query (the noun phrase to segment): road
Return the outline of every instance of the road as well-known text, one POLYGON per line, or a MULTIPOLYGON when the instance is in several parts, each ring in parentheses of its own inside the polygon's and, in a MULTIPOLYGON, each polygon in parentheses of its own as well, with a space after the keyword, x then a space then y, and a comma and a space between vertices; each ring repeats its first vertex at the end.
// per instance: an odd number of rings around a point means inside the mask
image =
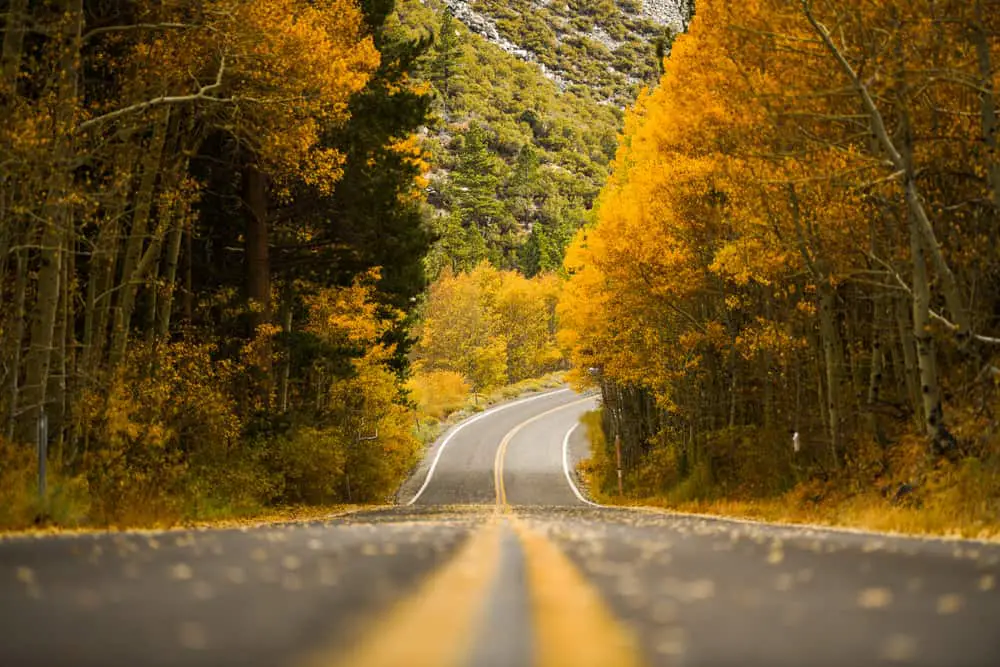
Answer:
POLYGON ((604 508, 589 503, 567 474, 587 449, 577 420, 595 401, 564 390, 531 397, 480 414, 447 433, 400 492, 397 506, 337 516, 324 521, 252 528, 6 538, 0 541, 0 666, 194 665, 577 666, 683 665, 687 666, 1000 665, 1000 546, 971 542, 910 539, 860 532, 777 526, 650 511, 604 508))

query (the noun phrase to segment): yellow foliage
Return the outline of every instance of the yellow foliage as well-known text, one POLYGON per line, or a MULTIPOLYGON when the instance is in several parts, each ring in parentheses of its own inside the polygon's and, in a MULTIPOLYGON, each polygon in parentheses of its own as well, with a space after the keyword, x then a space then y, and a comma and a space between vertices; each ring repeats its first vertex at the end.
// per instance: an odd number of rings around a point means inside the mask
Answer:
POLYGON ((96 515, 105 522, 135 522, 132 513, 168 519, 183 514, 186 501, 199 490, 189 486, 194 474, 215 471, 215 484, 234 477, 234 471, 226 469, 226 462, 239 444, 242 426, 229 393, 236 369, 232 364, 212 359, 213 346, 180 342, 168 345, 136 346, 110 381, 106 392, 89 392, 82 403, 79 417, 86 439, 96 444, 85 454, 85 466, 96 515))
POLYGON ((405 163, 416 169, 418 174, 408 190, 400 193, 399 197, 402 202, 422 200, 424 195, 423 190, 430 183, 426 175, 431 169, 429 161, 430 157, 421 146, 417 136, 413 135, 405 139, 398 140, 390 144, 389 150, 402 158, 405 163))
POLYGON ((555 310, 560 284, 555 276, 544 275, 529 279, 514 271, 501 271, 484 262, 471 272, 454 274, 446 270, 431 287, 418 331, 419 338, 413 355, 425 369, 454 371, 464 377, 477 392, 543 374, 558 367, 563 359, 555 344, 555 310))
MULTIPOLYGON (((358 277, 350 287, 321 290, 307 300, 309 315, 304 329, 326 345, 350 357, 350 374, 335 378, 320 398, 321 404, 311 425, 297 427, 277 444, 278 472, 281 478, 281 496, 287 502, 325 503, 345 500, 352 502, 384 501, 398 485, 416 462, 420 444, 412 432, 413 412, 401 402, 403 386, 388 365, 395 348, 382 340, 401 317, 400 313, 378 303, 375 285, 380 273, 374 270, 358 277)), ((326 377, 324 357, 314 361, 319 377, 326 377)))
POLYGON ((439 420, 464 406, 470 390, 469 385, 459 373, 453 371, 437 370, 438 371, 420 372, 413 375, 406 384, 406 388, 415 402, 419 413, 439 420))
POLYGON ((336 346, 340 345, 368 351, 366 353, 384 358, 392 354, 393 349, 382 344, 382 339, 402 317, 402 312, 380 305, 375 299, 376 285, 380 277, 380 270, 375 268, 357 277, 349 288, 323 290, 306 300, 310 312, 305 329, 328 344, 336 346))
MULTIPOLYGON (((122 99, 110 101, 104 112, 163 95, 180 95, 203 86, 214 86, 210 96, 219 102, 211 106, 210 121, 237 134, 252 149, 283 190, 294 180, 302 180, 328 193, 343 173, 344 154, 318 145, 324 128, 347 121, 349 99, 366 85, 381 60, 365 25, 363 15, 355 0, 253 0, 210 0, 201 10, 202 30, 156 31, 136 39, 126 58, 112 63, 136 74, 123 86, 122 99)), ((192 19, 188 6, 140 6, 140 19, 148 23, 166 22, 189 23, 192 19)))

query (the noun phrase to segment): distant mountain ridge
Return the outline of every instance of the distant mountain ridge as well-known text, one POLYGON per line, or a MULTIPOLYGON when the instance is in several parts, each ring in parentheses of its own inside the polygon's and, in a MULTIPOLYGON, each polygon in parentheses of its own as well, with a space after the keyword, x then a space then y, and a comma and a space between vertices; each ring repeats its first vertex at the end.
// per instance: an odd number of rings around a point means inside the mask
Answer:
POLYGON ((657 43, 662 41, 667 51, 673 36, 685 30, 693 9, 693 0, 444 0, 444 4, 469 30, 523 61, 538 65, 544 75, 564 90, 575 85, 586 86, 599 91, 606 102, 623 108, 634 99, 638 86, 653 83, 658 75, 657 43))

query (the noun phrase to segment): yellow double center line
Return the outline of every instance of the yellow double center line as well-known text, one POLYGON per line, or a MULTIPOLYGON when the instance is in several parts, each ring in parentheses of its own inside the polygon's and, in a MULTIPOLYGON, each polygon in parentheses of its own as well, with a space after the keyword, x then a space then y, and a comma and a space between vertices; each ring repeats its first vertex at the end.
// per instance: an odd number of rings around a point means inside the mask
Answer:
POLYGON ((556 412, 594 400, 592 396, 575 401, 555 407, 532 417, 522 422, 509 431, 501 441, 496 451, 494 463, 494 481, 497 508, 502 511, 507 511, 508 507, 506 490, 504 480, 504 463, 508 446, 515 436, 526 427, 556 412))
POLYGON ((395 667, 402 664, 412 667, 456 667, 467 664, 475 639, 500 628, 486 627, 483 611, 501 570, 501 535, 503 525, 512 525, 523 552, 534 642, 532 654, 534 667, 640 667, 644 664, 635 634, 616 619, 601 596, 556 544, 513 514, 507 512, 506 492, 503 481, 503 464, 508 444, 523 428, 551 414, 593 399, 587 398, 550 409, 517 425, 505 435, 497 449, 494 465, 497 512, 477 529, 449 562, 426 578, 417 590, 394 605, 362 634, 361 638, 345 652, 334 646, 314 653, 301 663, 305 667, 395 667))

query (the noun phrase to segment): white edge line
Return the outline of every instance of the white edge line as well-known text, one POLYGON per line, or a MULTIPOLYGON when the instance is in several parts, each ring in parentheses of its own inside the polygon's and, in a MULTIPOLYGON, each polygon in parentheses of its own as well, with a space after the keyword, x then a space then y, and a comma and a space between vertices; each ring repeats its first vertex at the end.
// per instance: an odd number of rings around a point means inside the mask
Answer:
POLYGON ((420 497, 430 483, 437 466, 446 447, 455 435, 466 426, 490 415, 505 409, 572 390, 567 388, 548 392, 500 405, 478 414, 460 423, 452 429, 441 443, 429 469, 426 477, 422 485, 415 495, 407 502, 405 506, 413 505, 420 497))
POLYGON ((604 507, 601 505, 591 501, 584 496, 573 480, 570 469, 568 452, 569 446, 569 440, 574 431, 580 426, 579 422, 571 427, 566 433, 563 439, 562 446, 563 470, 567 481, 573 492, 580 501, 589 505, 597 507, 604 507))

